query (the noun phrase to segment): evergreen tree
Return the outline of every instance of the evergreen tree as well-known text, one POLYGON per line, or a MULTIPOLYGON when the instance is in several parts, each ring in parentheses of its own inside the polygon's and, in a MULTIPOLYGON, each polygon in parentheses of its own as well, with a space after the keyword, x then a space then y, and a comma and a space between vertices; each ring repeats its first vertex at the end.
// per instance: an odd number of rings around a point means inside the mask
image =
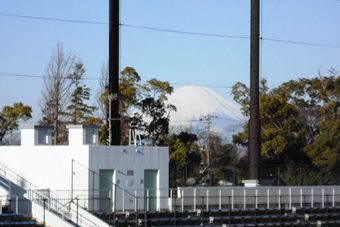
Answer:
MULTIPOLYGON (((172 93, 173 89, 168 82, 152 79, 146 82, 142 82, 140 77, 135 69, 131 67, 125 67, 121 73, 120 84, 120 110, 121 114, 122 144, 126 144, 128 140, 128 128, 138 129, 145 132, 144 138, 151 144, 161 144, 164 137, 169 131, 169 112, 177 109, 172 105, 166 103, 167 95, 172 93)), ((108 95, 108 75, 104 69, 103 77, 106 82, 101 84, 101 88, 99 100, 99 105, 105 119, 108 115, 108 106, 109 102, 108 95)), ((109 126, 107 121, 102 126, 100 131, 107 135, 106 130, 109 126)), ((101 142, 105 142, 106 136, 99 136, 102 138, 101 142)))
MULTIPOLYGON (((264 177, 271 175, 275 175, 286 184, 294 184, 298 181, 305 184, 326 183, 336 183, 339 178, 335 173, 339 171, 340 167, 340 132, 339 128, 340 92, 340 78, 335 70, 331 68, 329 76, 321 76, 309 79, 305 78, 289 81, 272 90, 262 89, 260 100, 261 139, 262 172, 264 177), (296 178, 296 174, 300 174, 301 177, 296 178)), ((244 84, 236 83, 233 88, 234 99, 242 106, 242 112, 247 118, 249 114, 249 90, 244 84)), ((248 141, 248 131, 247 124, 244 124, 244 130, 233 137, 234 142, 240 145, 247 145, 248 141)))
POLYGON ((19 102, 20 103, 15 103, 11 106, 4 106, 2 110, 2 112, 0 112, 0 144, 4 143, 3 142, 4 137, 8 134, 18 129, 18 124, 20 120, 26 121, 30 119, 31 118, 32 108, 19 102))
POLYGON ((90 98, 91 93, 90 92, 90 88, 86 87, 86 85, 82 83, 83 78, 85 73, 85 69, 83 63, 76 63, 74 66, 74 71, 68 76, 71 80, 72 84, 71 88, 72 90, 70 97, 70 102, 67 107, 69 118, 70 116, 69 122, 73 124, 83 124, 90 123, 94 120, 92 115, 96 108, 96 107, 85 104, 90 98))

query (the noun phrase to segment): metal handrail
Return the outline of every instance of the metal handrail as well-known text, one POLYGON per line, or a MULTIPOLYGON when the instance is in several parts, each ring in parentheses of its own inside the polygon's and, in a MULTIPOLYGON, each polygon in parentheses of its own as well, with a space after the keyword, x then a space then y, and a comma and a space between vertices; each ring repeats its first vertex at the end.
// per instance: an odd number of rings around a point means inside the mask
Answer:
MULTIPOLYGON (((1 163, 0 164, 0 169, 2 173, 1 176, 5 178, 7 180, 12 182, 16 184, 24 190, 25 190, 28 196, 28 199, 35 202, 40 205, 44 205, 45 201, 49 201, 48 207, 49 211, 50 209, 57 214, 63 218, 64 216, 65 218, 65 213, 59 212, 61 211, 57 208, 61 208, 64 206, 61 202, 54 198, 53 197, 42 194, 40 189, 29 181, 18 174, 14 171, 9 168, 5 165, 1 163), (25 186, 29 186, 28 188, 25 186)), ((82 215, 75 213, 75 216, 76 215, 81 217, 80 221, 81 220, 87 220, 90 227, 91 226, 96 226, 96 224, 87 218, 82 215)), ((74 215, 72 212, 76 212, 69 207, 68 212, 70 212, 71 211, 71 216, 74 215)))

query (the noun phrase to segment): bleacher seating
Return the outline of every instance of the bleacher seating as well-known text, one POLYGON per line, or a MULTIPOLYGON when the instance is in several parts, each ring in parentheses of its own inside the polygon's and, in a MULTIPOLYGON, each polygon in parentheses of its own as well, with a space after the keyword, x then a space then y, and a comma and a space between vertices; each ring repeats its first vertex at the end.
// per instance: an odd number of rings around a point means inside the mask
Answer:
POLYGON ((12 213, 8 205, 3 207, 0 207, 1 211, 0 218, 0 226, 14 226, 33 227, 43 227, 46 225, 38 223, 36 223, 38 222, 31 217, 33 216, 22 214, 12 213))
POLYGON ((283 209, 251 209, 217 210, 205 211, 207 210, 197 211, 181 211, 171 212, 167 211, 161 212, 140 212, 137 214, 130 211, 128 215, 125 213, 115 213, 115 222, 113 216, 110 219, 112 224, 116 224, 117 227, 140 226, 161 226, 165 227, 176 226, 188 227, 203 226, 249 227, 261 226, 265 227, 284 226, 306 226, 321 226, 336 227, 340 226, 340 208, 305 208, 283 209))

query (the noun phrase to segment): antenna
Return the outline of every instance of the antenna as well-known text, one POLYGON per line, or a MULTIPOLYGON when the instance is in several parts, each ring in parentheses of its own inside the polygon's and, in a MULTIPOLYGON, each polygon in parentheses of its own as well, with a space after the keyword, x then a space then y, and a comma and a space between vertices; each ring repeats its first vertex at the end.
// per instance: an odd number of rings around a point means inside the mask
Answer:
POLYGON ((201 118, 199 120, 205 123, 206 123, 207 136, 206 141, 207 146, 206 144, 207 150, 206 148, 207 156, 207 160, 208 168, 207 166, 209 181, 209 185, 212 186, 211 166, 211 159, 210 142, 210 130, 212 122, 212 118, 218 118, 217 116, 211 115, 207 114, 209 115, 204 116, 201 118))

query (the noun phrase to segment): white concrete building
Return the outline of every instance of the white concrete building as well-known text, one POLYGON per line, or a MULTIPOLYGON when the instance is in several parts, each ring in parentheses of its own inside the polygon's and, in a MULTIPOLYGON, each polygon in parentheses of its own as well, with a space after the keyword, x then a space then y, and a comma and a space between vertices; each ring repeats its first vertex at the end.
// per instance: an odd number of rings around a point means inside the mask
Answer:
MULTIPOLYGON (((45 190, 44 194, 52 198, 69 200, 73 198, 79 202, 88 210, 93 210, 105 212, 115 210, 132 210, 141 207, 156 210, 167 208, 167 200, 161 200, 160 197, 167 197, 169 177, 169 155, 167 147, 127 146, 103 146, 98 144, 98 126, 93 126, 72 125, 68 127, 69 133, 69 145, 51 146, 51 127, 41 126, 26 127, 21 130, 21 146, 0 146, 0 175, 4 177, 10 173, 20 179, 13 183, 28 189, 34 189, 45 190), (143 198, 136 200, 136 196, 143 198)), ((13 187, 8 186, 13 192, 13 187)))

